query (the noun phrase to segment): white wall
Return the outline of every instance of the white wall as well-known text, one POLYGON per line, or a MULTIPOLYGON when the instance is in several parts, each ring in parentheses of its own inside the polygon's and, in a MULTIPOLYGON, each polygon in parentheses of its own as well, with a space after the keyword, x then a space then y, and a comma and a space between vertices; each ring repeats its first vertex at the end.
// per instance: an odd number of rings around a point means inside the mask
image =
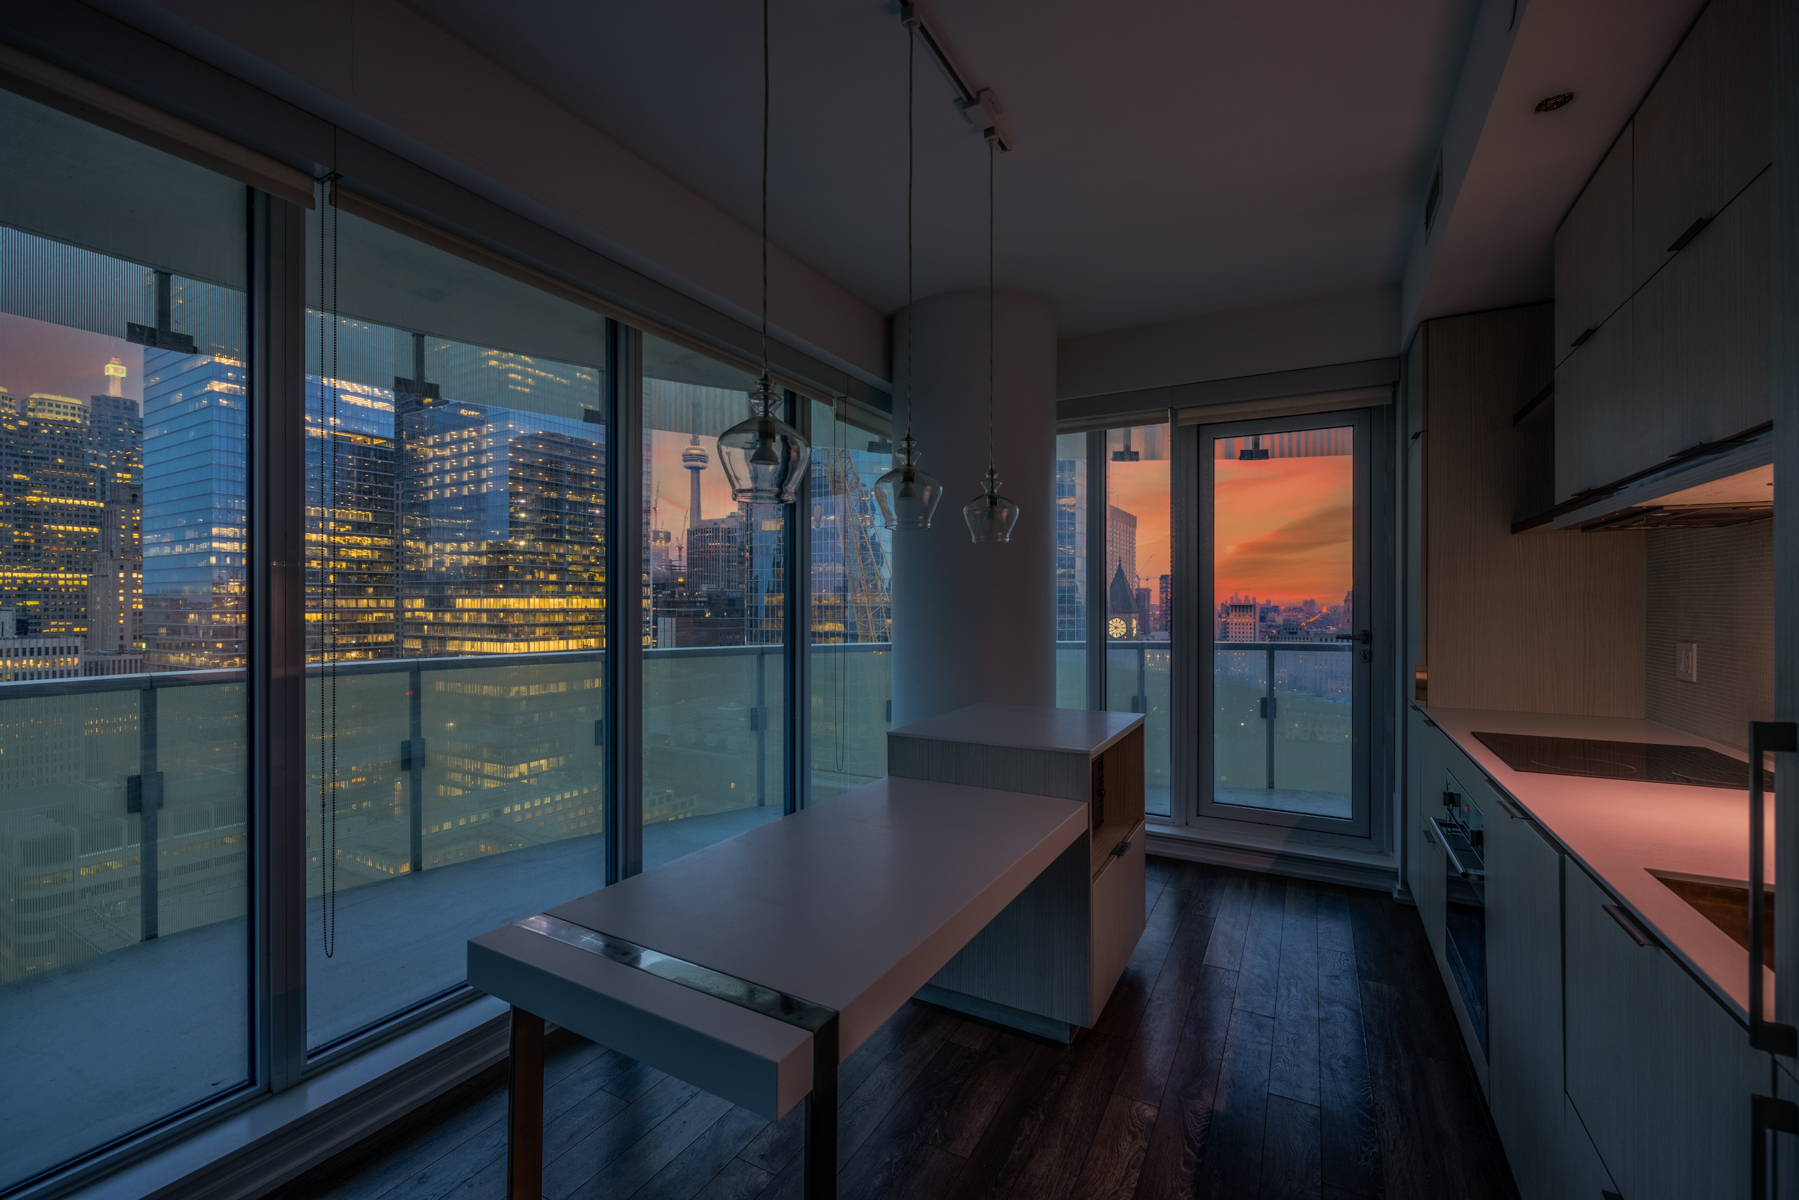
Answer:
MULTIPOLYGON (((760 299, 760 261, 757 234, 397 0, 312 0, 302 5, 216 0, 94 0, 96 6, 328 120, 742 320, 756 322, 760 299)), ((782 339, 871 381, 887 378, 886 319, 881 313, 776 246, 770 253, 770 321, 782 339)), ((606 47, 598 47, 593 69, 604 70, 606 47)))
POLYGON ((1177 321, 1064 339, 1058 343, 1058 399, 1063 399, 1391 357, 1399 352, 1398 287, 1312 297, 1270 305, 1207 314, 1177 321))

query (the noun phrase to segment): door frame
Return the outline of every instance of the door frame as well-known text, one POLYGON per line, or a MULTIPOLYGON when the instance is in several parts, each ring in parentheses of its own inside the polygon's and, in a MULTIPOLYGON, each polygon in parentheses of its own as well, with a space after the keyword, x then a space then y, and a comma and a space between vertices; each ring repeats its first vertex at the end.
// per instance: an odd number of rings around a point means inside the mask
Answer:
POLYGON ((1360 409, 1180 426, 1175 441, 1176 555, 1187 560, 1175 566, 1187 602, 1176 611, 1188 636, 1176 636, 1176 695, 1184 702, 1174 718, 1191 736, 1173 739, 1182 749, 1175 781, 1189 825, 1198 821, 1220 828, 1305 831, 1365 843, 1377 839, 1373 812, 1380 792, 1374 738, 1380 727, 1375 715, 1376 683, 1386 656, 1383 589, 1374 572, 1375 494, 1383 459, 1374 409, 1360 409), (1213 513, 1210 501, 1214 475, 1208 444, 1214 438, 1344 426, 1354 429, 1352 549, 1352 584, 1357 600, 1356 632, 1372 631, 1372 644, 1353 643, 1352 812, 1347 820, 1219 804, 1211 801, 1214 761, 1212 636, 1199 636, 1213 611, 1213 513))

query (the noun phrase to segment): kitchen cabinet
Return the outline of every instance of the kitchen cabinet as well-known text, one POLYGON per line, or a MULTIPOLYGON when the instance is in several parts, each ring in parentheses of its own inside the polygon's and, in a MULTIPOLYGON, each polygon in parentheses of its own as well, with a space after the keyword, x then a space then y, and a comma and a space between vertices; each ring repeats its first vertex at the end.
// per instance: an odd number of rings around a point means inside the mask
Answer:
POLYGON ((1709 995, 1653 937, 1625 913, 1610 894, 1570 860, 1564 872, 1566 1088, 1570 1102, 1619 1193, 1634 1200, 1748 1193, 1747 1131, 1750 1127, 1750 1094, 1768 1088, 1770 1057, 1750 1050, 1744 1027, 1709 995))
POLYGON ((1574 343, 1586 330, 1597 330, 1626 303, 1634 287, 1632 225, 1633 125, 1626 125, 1557 231, 1554 250, 1555 274, 1554 361, 1559 365, 1574 351, 1574 343))
POLYGON ((1409 883, 1432 951, 1441 968, 1445 960, 1445 861, 1442 849, 1424 819, 1441 811, 1442 756, 1448 740, 1417 710, 1410 710, 1410 736, 1408 740, 1410 795, 1409 809, 1415 823, 1410 833, 1409 883))
POLYGON ((1673 256, 1670 248, 1698 219, 1715 217, 1771 161, 1769 110, 1769 0, 1710 0, 1639 109, 1634 121, 1633 285, 1641 285, 1673 256))
POLYGON ((1572 1103, 1564 1096, 1558 1110, 1562 1120, 1562 1140, 1560 1150, 1560 1176, 1555 1187, 1546 1194, 1561 1200, 1607 1200, 1607 1195, 1618 1196, 1618 1186, 1607 1171, 1572 1103))
POLYGON ((1562 855, 1535 824, 1499 796, 1483 778, 1467 781, 1485 810, 1486 916, 1490 1108, 1523 1200, 1554 1197, 1562 1170, 1562 1100, 1563 1096, 1561 879, 1562 855))
POLYGON ((1659 457, 1654 449, 1655 431, 1637 427, 1632 413, 1636 406, 1634 382, 1634 305, 1628 302, 1555 370, 1555 496, 1558 503, 1586 489, 1602 486, 1639 468, 1635 465, 1659 457))
POLYGON ((1772 174, 1763 172, 1583 344, 1563 361, 1556 373, 1556 493, 1559 501, 1653 466, 1694 445, 1732 437, 1770 418, 1770 347, 1769 278, 1772 174))
POLYGON ((1732 437, 1770 418, 1770 197, 1767 53, 1769 0, 1711 0, 1574 205, 1556 236, 1555 498, 1559 502, 1643 472, 1700 443, 1732 437))
POLYGON ((1771 172, 1763 172, 1643 288, 1633 300, 1635 411, 1613 431, 1621 443, 1634 443, 1634 451, 1614 464, 1634 471, 1693 445, 1729 437, 1770 419, 1770 300, 1771 172))

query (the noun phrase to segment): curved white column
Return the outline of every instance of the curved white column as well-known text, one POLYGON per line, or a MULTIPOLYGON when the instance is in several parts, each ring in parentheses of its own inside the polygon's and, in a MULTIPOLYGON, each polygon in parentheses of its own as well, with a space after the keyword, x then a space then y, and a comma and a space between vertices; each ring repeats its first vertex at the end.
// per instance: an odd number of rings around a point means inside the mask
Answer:
POLYGON ((1045 300, 1002 290, 994 296, 995 461, 1005 494, 1017 501, 1022 512, 1009 544, 974 545, 960 512, 962 505, 980 494, 988 461, 988 294, 984 289, 946 293, 918 301, 895 320, 895 439, 906 426, 907 335, 912 334, 912 423, 925 467, 942 481, 946 491, 931 529, 894 532, 892 722, 898 726, 978 702, 1054 706, 1055 700, 1054 480, 1056 346, 1054 316, 1045 300))

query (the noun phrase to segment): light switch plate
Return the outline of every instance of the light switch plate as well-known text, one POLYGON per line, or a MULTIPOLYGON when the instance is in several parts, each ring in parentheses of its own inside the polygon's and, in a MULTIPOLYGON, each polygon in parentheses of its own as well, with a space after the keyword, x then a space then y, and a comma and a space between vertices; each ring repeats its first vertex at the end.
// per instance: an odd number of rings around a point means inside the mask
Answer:
POLYGON ((1674 672, 1677 680, 1692 683, 1697 683, 1697 643, 1676 641, 1675 646, 1675 655, 1674 672))

